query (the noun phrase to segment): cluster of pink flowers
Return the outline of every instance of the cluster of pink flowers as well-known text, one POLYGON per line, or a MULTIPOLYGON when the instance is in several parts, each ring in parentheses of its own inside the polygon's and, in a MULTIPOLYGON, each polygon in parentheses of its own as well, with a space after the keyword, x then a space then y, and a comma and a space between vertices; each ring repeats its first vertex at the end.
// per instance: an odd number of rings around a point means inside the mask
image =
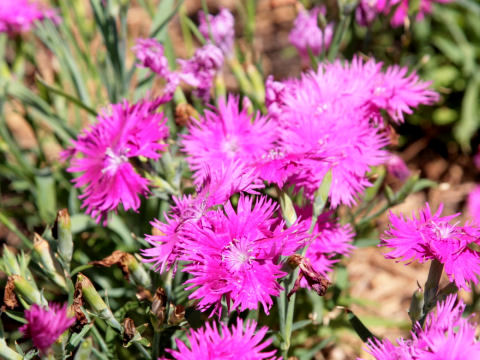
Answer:
POLYGON ((276 125, 278 136, 275 147, 262 158, 272 161, 262 161, 261 174, 267 180, 275 182, 286 182, 294 185, 296 189, 303 188, 306 196, 311 198, 327 172, 332 171, 332 185, 330 191, 330 199, 333 207, 343 204, 350 205, 354 204, 356 195, 370 185, 365 175, 371 166, 382 164, 388 159, 387 152, 383 149, 389 142, 382 112, 386 112, 394 122, 401 123, 404 119, 404 114, 410 114, 414 108, 422 104, 431 104, 438 99, 438 95, 428 88, 429 83, 420 81, 416 74, 407 74, 407 69, 392 65, 382 72, 382 64, 371 60, 365 62, 356 57, 350 65, 338 62, 321 65, 317 71, 310 71, 297 80, 290 80, 280 83, 271 80, 267 81, 266 103, 276 125), (277 179, 270 175, 274 169, 279 169, 277 179))
POLYGON ((421 263, 431 260, 436 260, 444 265, 444 269, 450 281, 454 282, 458 288, 462 288, 468 291, 470 288, 468 282, 478 283, 477 277, 480 273, 480 253, 471 248, 471 244, 480 244, 480 228, 467 223, 463 227, 449 222, 459 214, 441 217, 443 206, 442 204, 436 213, 432 214, 428 203, 425 208, 420 211, 418 218, 413 215, 411 220, 390 213, 391 228, 384 233, 381 245, 393 249, 384 256, 388 258, 409 261, 416 260, 421 263))
POLYGON ((228 56, 233 52, 234 32, 234 18, 228 9, 222 9, 217 16, 208 15, 208 21, 202 11, 199 15, 200 21, 199 31, 208 41, 212 37, 213 43, 209 41, 203 46, 196 50, 192 58, 186 60, 182 59, 177 61, 181 68, 178 72, 170 71, 167 58, 164 54, 163 46, 156 39, 138 39, 137 44, 133 49, 142 67, 150 68, 155 73, 166 80, 166 92, 172 93, 178 85, 180 80, 193 87, 193 94, 207 102, 210 97, 210 91, 212 87, 215 76, 222 68, 224 61, 224 56, 228 56))
POLYGON ((65 159, 71 158, 71 163, 67 171, 82 174, 73 180, 76 187, 84 187, 83 194, 79 197, 84 200, 82 206, 98 222, 107 222, 108 212, 115 211, 121 203, 125 210, 138 210, 140 203, 139 194, 145 196, 149 193, 148 185, 150 181, 139 174, 132 160, 140 157, 157 160, 161 157, 161 152, 165 150, 166 146, 161 140, 166 138, 169 133, 164 115, 154 111, 158 106, 158 102, 143 101, 132 105, 126 101, 113 105, 98 116, 98 122, 85 131, 76 140, 72 141, 72 147, 62 154, 65 159))
POLYGON ((40 21, 46 19, 50 19, 56 22, 60 21, 54 10, 45 8, 37 0, 5 0, 0 2, 0 33, 5 32, 11 34, 22 33, 30 30, 36 21, 40 21))
POLYGON ((327 23, 324 29, 319 27, 319 14, 325 15, 326 11, 325 7, 316 7, 309 11, 304 10, 300 11, 294 22, 294 26, 289 35, 289 40, 297 49, 304 63, 309 63, 310 53, 314 56, 317 56, 324 52, 326 52, 329 47, 333 37, 334 27, 334 23, 327 23))
POLYGON ((432 7, 433 3, 447 3, 452 0, 421 0, 417 2, 409 0, 360 0, 359 4, 356 10, 356 21, 363 26, 369 26, 374 21, 377 16, 385 15, 387 16, 391 15, 391 19, 390 22, 393 27, 403 26, 407 20, 413 6, 419 6, 416 9, 416 20, 422 20, 426 14, 430 14, 432 11, 432 7))
POLYGON ((370 340, 368 344, 368 352, 378 360, 398 360, 457 359, 472 360, 480 358, 480 343, 476 338, 476 324, 470 323, 469 319, 461 317, 466 305, 460 300, 457 301, 456 295, 450 295, 443 301, 438 303, 436 311, 428 314, 423 329, 420 324, 416 324, 411 334, 413 339, 405 339, 401 338, 397 339, 397 346, 393 345, 388 339, 381 340, 370 340))
POLYGON ((160 230, 161 235, 147 236, 147 241, 154 247, 142 251, 147 261, 153 261, 161 270, 174 265, 178 260, 185 263, 183 270, 193 275, 186 283, 189 289, 194 289, 189 298, 198 299, 197 307, 204 311, 212 309, 212 313, 221 313, 222 307, 221 300, 225 299, 229 308, 244 310, 249 309, 257 309, 259 301, 267 314, 273 303, 271 297, 279 295, 281 288, 277 280, 286 275, 282 270, 281 257, 290 255, 305 244, 308 237, 303 224, 296 224, 286 230, 283 222, 274 215, 278 207, 265 197, 257 197, 256 202, 252 197, 241 194, 235 211, 230 201, 226 201, 221 208, 211 208, 212 204, 201 191, 196 198, 186 197, 177 201, 166 223, 154 222, 153 226, 160 230))
POLYGON ((208 360, 212 359, 225 360, 231 359, 246 360, 276 360, 275 351, 264 351, 272 343, 271 339, 262 341, 268 331, 268 327, 263 327, 255 333, 256 325, 255 321, 246 321, 245 325, 240 318, 230 330, 227 325, 222 324, 219 330, 216 324, 210 325, 208 322, 205 327, 197 330, 192 330, 187 336, 190 346, 186 345, 183 341, 176 339, 177 350, 166 349, 175 360, 208 360))
POLYGON ((29 310, 25 310, 25 316, 27 323, 20 328, 20 330, 26 337, 30 337, 35 347, 43 353, 46 353, 50 347, 60 336, 63 333, 74 324, 75 318, 67 316, 67 305, 61 306, 58 304, 50 304, 48 308, 44 308, 34 303, 29 310))

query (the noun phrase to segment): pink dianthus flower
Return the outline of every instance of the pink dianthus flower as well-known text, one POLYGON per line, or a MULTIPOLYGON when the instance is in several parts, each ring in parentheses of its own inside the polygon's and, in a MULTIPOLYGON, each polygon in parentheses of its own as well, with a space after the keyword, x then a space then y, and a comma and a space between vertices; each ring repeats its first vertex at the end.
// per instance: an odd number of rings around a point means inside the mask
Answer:
POLYGON ((211 227, 210 217, 215 213, 210 210, 213 206, 225 204, 233 194, 243 192, 256 195, 256 190, 264 185, 257 182, 256 177, 251 169, 247 169, 237 162, 232 162, 213 170, 206 168, 206 177, 201 181, 201 185, 197 190, 197 196, 188 195, 179 198, 173 197, 174 204, 169 213, 165 215, 165 223, 155 219, 151 224, 156 230, 156 235, 146 235, 147 242, 152 245, 152 248, 141 250, 145 261, 154 263, 155 269, 162 272, 174 266, 185 246, 186 241, 195 231, 195 227, 211 227))
POLYGON ((224 206, 224 210, 216 210, 216 215, 211 217, 211 227, 198 227, 187 241, 182 259, 188 262, 184 270, 193 276, 187 281, 188 289, 195 289, 189 298, 199 300, 197 305, 202 312, 213 307, 212 313, 222 313, 221 299, 225 298, 228 307, 243 311, 247 309, 257 309, 259 301, 267 314, 273 303, 271 297, 280 295, 281 287, 277 281, 287 274, 281 270, 280 255, 290 255, 305 243, 307 235, 303 227, 296 225, 284 230, 284 223, 273 217, 277 209, 271 201, 261 196, 254 204, 252 198, 241 195, 235 212, 229 201, 224 206))
POLYGON ((479 244, 480 229, 467 223, 463 227, 449 222, 459 214, 442 217, 440 215, 444 206, 442 204, 434 215, 432 213, 428 204, 420 212, 418 218, 414 216, 410 219, 390 213, 389 219, 392 226, 384 234, 380 245, 394 249, 384 255, 388 258, 404 261, 416 260, 421 263, 431 260, 437 260, 443 265, 448 278, 460 288, 469 291, 468 281, 478 283, 477 277, 480 273, 480 254, 468 246, 472 243, 479 244))
POLYGON ((50 303, 48 309, 35 304, 33 304, 29 310, 25 310, 25 317, 28 322, 19 329, 26 336, 31 338, 34 345, 40 352, 45 353, 50 347, 60 336, 64 332, 75 323, 75 319, 67 315, 67 305, 60 306, 62 305, 50 303))
POLYGON ((460 300, 457 302, 457 295, 449 295, 445 300, 437 303, 437 310, 428 314, 423 329, 419 323, 417 323, 411 340, 406 340, 401 338, 397 339, 398 346, 394 346, 388 339, 380 340, 370 340, 367 344, 367 351, 378 360, 435 360, 439 359, 446 360, 474 360, 480 358, 480 343, 476 338, 476 324, 470 323, 469 319, 461 317, 466 305, 460 300))
POLYGON ((309 62, 309 52, 310 50, 313 56, 317 56, 324 52, 326 52, 329 47, 333 37, 334 28, 334 24, 330 23, 326 25, 325 29, 321 29, 318 24, 318 16, 320 13, 325 14, 325 8, 314 7, 311 11, 300 11, 294 23, 294 26, 289 35, 289 40, 297 49, 301 56, 303 61, 307 63, 309 62))
POLYGON ((0 2, 0 33, 5 32, 12 34, 25 32, 30 30, 35 22, 43 20, 48 18, 55 22, 59 22, 59 19, 55 11, 46 8, 37 1, 33 0, 4 0, 0 2))
POLYGON ((180 59, 177 61, 181 67, 181 71, 179 75, 180 80, 185 82, 195 88, 193 92, 195 96, 199 97, 205 101, 208 101, 210 97, 210 90, 213 84, 214 78, 221 68, 224 61, 224 57, 222 51, 216 46, 210 43, 208 43, 197 50, 191 59, 186 60, 180 59))
POLYGON ((264 341, 263 340, 269 328, 263 327, 255 332, 257 324, 252 320, 244 323, 242 319, 238 319, 236 324, 230 330, 227 325, 222 324, 219 330, 214 322, 211 326, 208 322, 203 329, 193 330, 187 335, 189 346, 177 338, 176 343, 178 350, 166 350, 177 360, 208 360, 212 359, 221 360, 229 360, 233 359, 242 360, 261 360, 265 359, 272 360, 278 359, 274 356, 276 350, 268 351, 263 351, 272 343, 272 339, 264 341))
MULTIPOLYGON (((393 27, 398 27, 404 25, 408 17, 411 5, 414 4, 414 1, 408 0, 377 0, 376 3, 377 11, 385 15, 389 15, 393 10, 393 14, 390 22, 393 27)), ((417 5, 418 6, 416 20, 422 20, 425 15, 432 12, 432 3, 447 3, 452 0, 421 0, 417 5)))
POLYGON ((121 203, 125 210, 138 210, 140 203, 139 195, 146 196, 149 192, 148 186, 149 181, 138 173, 131 160, 141 156, 150 159, 157 159, 161 157, 161 153, 167 146, 161 141, 168 136, 168 129, 165 124, 166 120, 162 113, 154 113, 155 104, 145 101, 132 105, 125 101, 118 104, 111 105, 111 109, 98 116, 98 122, 82 133, 76 140, 72 141, 73 145, 70 149, 64 152, 63 156, 67 158, 71 157, 71 163, 67 171, 81 174, 73 180, 76 187, 85 187, 80 197, 83 201, 82 207, 86 208, 86 212, 98 222, 107 222, 108 212, 115 211, 121 203))
POLYGON ((208 23, 203 10, 199 14, 199 30, 206 40, 210 38, 210 30, 215 45, 219 47, 226 56, 232 54, 235 34, 234 28, 235 22, 232 14, 228 9, 224 8, 216 15, 208 14, 208 23))
MULTIPOLYGON (((437 99, 437 94, 428 88, 428 83, 421 82, 416 74, 406 75, 406 68, 390 67, 382 72, 382 64, 371 60, 365 62, 359 58, 354 58, 351 63, 336 62, 319 66, 318 70, 305 73, 300 79, 280 83, 267 80, 268 109, 273 111, 272 120, 278 125, 277 132, 280 138, 274 151, 284 158, 290 156, 301 159, 299 165, 288 162, 289 168, 278 180, 283 183, 290 173, 287 183, 295 185, 296 190, 304 189, 306 196, 312 198, 327 173, 331 170, 332 180, 329 197, 333 207, 343 204, 350 206, 354 204, 357 195, 370 185, 365 176, 372 166, 380 165, 388 159, 387 152, 383 149, 389 142, 385 129, 382 110, 388 113, 395 122, 402 122, 404 113, 411 113, 413 108, 421 104, 430 104, 437 99)), ((284 170, 287 162, 276 161, 284 170)))
POLYGON ((182 143, 182 150, 188 154, 187 161, 194 172, 195 183, 199 183, 205 176, 205 169, 207 164, 212 170, 218 169, 230 162, 237 161, 248 166, 271 149, 277 137, 276 126, 265 117, 258 115, 253 121, 246 109, 239 110, 239 98, 229 95, 227 102, 220 100, 218 108, 215 112, 206 110, 204 117, 189 126, 189 134, 183 136, 182 143))

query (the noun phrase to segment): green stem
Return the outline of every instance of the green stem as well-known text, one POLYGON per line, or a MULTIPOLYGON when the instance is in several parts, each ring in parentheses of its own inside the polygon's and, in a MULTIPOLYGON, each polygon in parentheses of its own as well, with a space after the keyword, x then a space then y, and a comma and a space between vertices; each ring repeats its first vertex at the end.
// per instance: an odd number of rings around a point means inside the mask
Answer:
POLYGON ((160 349, 161 331, 156 331, 155 329, 154 333, 152 349, 152 359, 158 359, 159 357, 160 349))
POLYGON ((341 14, 341 19, 335 32, 334 37, 329 50, 327 58, 331 62, 335 59, 338 53, 341 43, 346 32, 350 24, 351 18, 351 13, 341 14))

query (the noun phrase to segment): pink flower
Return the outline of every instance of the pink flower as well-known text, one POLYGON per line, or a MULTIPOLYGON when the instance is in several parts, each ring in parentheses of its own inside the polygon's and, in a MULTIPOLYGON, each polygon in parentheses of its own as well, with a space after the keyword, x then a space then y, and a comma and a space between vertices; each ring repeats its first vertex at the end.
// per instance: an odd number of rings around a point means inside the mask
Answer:
POLYGON ((168 61, 164 54, 164 50, 163 45, 158 42, 158 40, 151 38, 144 39, 136 39, 136 45, 131 49, 135 51, 136 56, 140 62, 138 65, 139 67, 148 68, 160 76, 165 77, 170 71, 168 61))
POLYGON ((48 309, 35 304, 33 304, 29 310, 25 310, 25 317, 28 322, 19 329, 26 336, 32 338, 33 344, 40 352, 45 353, 50 347, 59 337, 64 332, 75 323, 75 319, 67 315, 67 305, 60 306, 62 305, 50 303, 48 309))
POLYGON ((110 112, 104 111, 98 118, 98 122, 82 133, 73 143, 72 147, 63 154, 65 158, 72 157, 71 164, 67 171, 74 173, 82 173, 73 180, 76 187, 85 187, 80 198, 84 200, 82 207, 98 222, 107 222, 108 212, 115 211, 121 203, 126 211, 130 209, 136 211, 140 205, 139 195, 145 196, 149 193, 148 186, 149 181, 139 174, 130 160, 140 156, 151 159, 159 159, 166 145, 160 141, 169 135, 163 114, 153 112, 157 105, 145 101, 132 105, 125 101, 121 103, 112 105, 110 112))
POLYGON ((212 170, 218 169, 233 161, 248 165, 252 163, 273 147, 273 143, 277 139, 276 126, 265 117, 258 115, 252 122, 252 118, 245 109, 239 111, 239 99, 230 95, 226 103, 221 100, 215 112, 205 110, 205 116, 197 123, 192 123, 189 127, 189 133, 182 138, 182 149, 189 155, 186 160, 194 172, 194 179, 197 184, 206 176, 205 171, 207 165, 212 170))
POLYGON ((194 95, 202 99, 207 102, 210 97, 210 90, 213 84, 214 78, 221 68, 224 61, 224 57, 222 51, 215 45, 208 43, 197 50, 192 58, 188 60, 177 60, 181 67, 180 79, 195 88, 194 95))
POLYGON ((378 15, 378 11, 376 5, 377 0, 360 0, 356 9, 355 14, 355 18, 357 23, 362 26, 370 26, 378 15))
MULTIPOLYGON (((411 6, 414 2, 410 0, 376 0, 376 4, 377 10, 385 15, 389 15, 393 10, 393 15, 390 22, 393 27, 403 26, 408 17, 409 11, 412 6, 411 6)), ((418 12, 416 17, 417 21, 423 19, 424 15, 432 12, 432 3, 447 3, 452 0, 420 0, 420 3, 416 5, 418 8, 418 12)))
POLYGON ((210 38, 210 31, 213 38, 213 42, 221 49, 224 54, 228 56, 232 54, 235 34, 234 28, 235 22, 232 14, 228 9, 224 8, 215 16, 208 14, 208 23, 203 11, 199 11, 199 30, 206 40, 210 38))
POLYGON ((163 272, 175 265, 181 253, 185 248, 185 244, 190 235, 195 232, 195 226, 212 228, 209 218, 212 214, 211 207, 225 204, 233 194, 243 192, 256 194, 256 190, 264 185, 259 184, 252 170, 245 169, 245 167, 237 162, 233 162, 214 170, 206 169, 206 178, 201 180, 202 186, 197 189, 197 196, 184 196, 180 198, 173 197, 175 204, 171 209, 168 215, 164 215, 166 223, 156 220, 150 224, 156 229, 157 235, 146 235, 146 241, 154 247, 142 250, 146 262, 153 262, 156 270, 163 272))
POLYGON ((195 289, 189 298, 200 300, 196 306, 203 311, 213 307, 212 313, 221 313, 222 307, 221 302, 224 297, 229 308, 238 308, 240 312, 249 309, 257 309, 259 301, 267 314, 273 303, 271 296, 278 296, 282 287, 276 281, 286 274, 281 270, 280 255, 290 255, 305 243, 306 234, 302 226, 295 225, 284 231, 284 224, 272 216, 277 209, 271 201, 261 196, 254 204, 253 199, 240 195, 236 212, 228 201, 225 205, 223 211, 219 210, 210 218, 211 227, 197 227, 185 244, 185 251, 181 259, 188 262, 184 270, 193 276, 186 283, 190 285, 185 289, 195 289))
POLYGON ((441 205, 435 215, 431 213, 429 205, 426 203, 426 208, 421 210, 418 217, 412 216, 412 219, 406 219, 402 216, 397 216, 390 212, 389 218, 391 225, 390 229, 383 234, 381 245, 394 249, 384 256, 391 259, 396 258, 402 261, 410 261, 415 259, 421 263, 435 259, 444 265, 444 269, 450 280, 454 282, 459 288, 463 288, 468 291, 467 282, 472 281, 478 283, 477 277, 480 273, 480 254, 469 247, 471 243, 479 243, 480 228, 467 224, 460 226, 456 224, 449 224, 451 220, 460 214, 440 217, 444 205, 441 205))
POLYGON ((313 56, 317 56, 328 49, 332 40, 334 28, 334 24, 330 23, 326 25, 325 29, 321 29, 318 24, 318 16, 320 13, 325 14, 325 8, 314 7, 310 12, 304 11, 300 11, 294 23, 294 26, 289 35, 289 41, 296 47, 304 62, 309 62, 309 49, 313 56))
POLYGON ((46 19, 50 19, 56 23, 60 21, 55 11, 43 7, 38 1, 32 0, 5 0, 0 2, 0 33, 5 32, 12 34, 25 32, 30 30, 36 21, 40 21, 46 19))
MULTIPOLYGON (((403 121, 403 114, 413 112, 412 108, 422 104, 429 104, 437 98, 437 94, 428 89, 428 83, 421 82, 415 74, 406 75, 406 68, 388 67, 384 73, 381 69, 382 64, 371 60, 366 62, 356 57, 350 64, 338 62, 320 65, 316 72, 311 71, 306 73, 298 80, 289 80, 280 84, 269 79, 267 83, 268 107, 272 114, 272 120, 278 125, 277 132, 280 138, 274 148, 276 153, 282 154, 279 161, 271 164, 287 170, 277 180, 280 186, 285 182, 294 185, 297 191, 303 189, 306 196, 312 198, 327 173, 331 170, 332 182, 329 195, 332 208, 342 204, 350 206, 355 203, 357 195, 370 185, 365 176, 371 167, 384 163, 388 157, 384 148, 389 142, 385 129, 382 111, 386 112, 397 122, 403 121), (289 156, 301 160, 296 164, 280 160, 289 156)), ((267 174, 269 179, 275 179, 271 174, 267 174)))
POLYGON ((221 360, 228 360, 232 359, 245 360, 260 360, 264 359, 275 360, 275 350, 269 351, 263 351, 273 342, 270 340, 262 341, 268 331, 268 327, 263 327, 255 333, 257 323, 252 320, 247 320, 244 325, 243 320, 239 318, 236 325, 229 329, 227 325, 222 324, 219 332, 215 323, 211 326, 208 322, 203 329, 191 330, 187 337, 190 347, 179 339, 175 339, 178 350, 166 350, 177 360, 208 360, 212 359, 221 360))
POLYGON ((444 301, 437 303, 437 308, 435 312, 430 312, 427 316, 424 327, 417 323, 415 326, 415 330, 412 334, 412 340, 397 339, 398 346, 394 346, 388 339, 380 340, 370 340, 367 345, 367 351, 378 360, 435 360, 439 359, 446 360, 474 360, 480 358, 480 343, 476 338, 476 324, 469 323, 469 319, 462 317, 465 305, 460 299, 456 305, 457 295, 450 295, 444 301))

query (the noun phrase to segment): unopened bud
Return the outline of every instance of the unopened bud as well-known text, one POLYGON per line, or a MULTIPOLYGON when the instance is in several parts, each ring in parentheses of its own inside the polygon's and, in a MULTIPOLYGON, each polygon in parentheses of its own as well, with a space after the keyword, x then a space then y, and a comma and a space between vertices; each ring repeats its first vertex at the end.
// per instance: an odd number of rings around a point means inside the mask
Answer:
POLYGON ((286 223, 287 227, 289 227, 293 225, 297 220, 297 215, 293 205, 293 203, 290 197, 284 191, 280 191, 279 197, 281 208, 282 216, 284 219, 286 223))
POLYGON ((158 288, 155 293, 153 300, 151 309, 150 311, 154 318, 152 322, 157 331, 164 322, 165 320, 166 311, 167 297, 164 289, 158 288))
POLYGON ((111 311, 98 293, 93 285, 89 279, 83 274, 79 273, 77 277, 77 281, 76 288, 78 287, 80 289, 84 299, 89 304, 92 309, 94 313, 104 320, 113 328, 119 331, 122 329, 120 323, 116 319, 111 311))
POLYGON ((15 275, 13 274, 19 275, 21 274, 20 269, 20 267, 17 261, 16 257, 4 243, 2 259, 3 257, 3 266, 4 270, 7 275, 15 275))
POLYGON ((13 283, 13 287, 16 294, 20 300, 27 304, 27 306, 35 303, 46 306, 47 304, 46 300, 43 297, 37 288, 24 278, 19 275, 12 275, 8 277, 8 283, 13 283))
POLYGON ((55 223, 56 237, 58 241, 58 246, 57 250, 68 272, 73 253, 73 241, 71 229, 71 221, 70 216, 67 209, 61 209, 57 214, 56 222, 55 223))
POLYGON ((192 121, 197 120, 198 120, 199 116, 199 115, 195 108, 189 104, 187 103, 180 103, 176 106, 175 113, 175 122, 180 126, 186 126, 192 123, 192 121))
POLYGON ((65 278, 61 274, 61 268, 59 263, 55 260, 52 252, 51 252, 49 243, 38 234, 36 232, 34 235, 34 243, 33 252, 34 256, 38 259, 38 264, 49 278, 55 283, 62 288, 68 291, 65 278))
POLYGON ((185 318, 185 307, 181 305, 176 305, 175 307, 172 303, 170 306, 170 314, 168 320, 168 324, 173 325, 177 325, 181 323, 185 318))
POLYGON ((137 285, 139 285, 147 288, 151 286, 151 280, 150 276, 146 270, 142 263, 140 263, 133 255, 129 254, 126 260, 128 268, 132 276, 133 281, 137 285))
POLYGON ((397 179, 401 181, 405 181, 410 175, 410 171, 405 163, 402 158, 401 159, 398 155, 392 154, 387 161, 386 164, 387 169, 388 173, 395 177, 397 179))
POLYGON ((421 319, 423 315, 424 299, 424 294, 422 289, 420 288, 419 288, 414 291, 408 312, 408 314, 411 320, 414 324, 419 320, 421 319))

